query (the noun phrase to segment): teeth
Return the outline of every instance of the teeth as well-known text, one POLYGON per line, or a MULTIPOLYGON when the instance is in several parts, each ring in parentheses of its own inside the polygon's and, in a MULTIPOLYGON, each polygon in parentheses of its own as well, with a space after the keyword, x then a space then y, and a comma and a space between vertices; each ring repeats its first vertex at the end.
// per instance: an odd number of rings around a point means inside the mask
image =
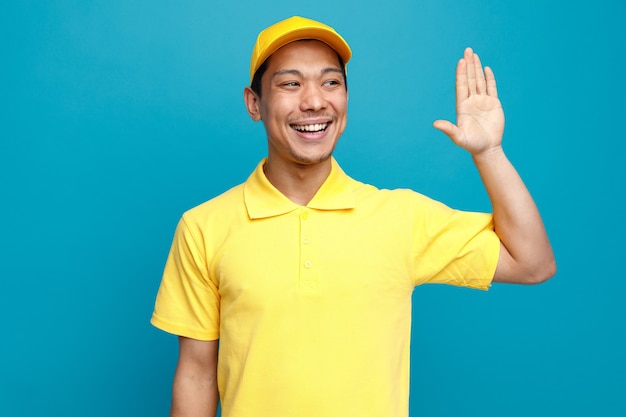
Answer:
POLYGON ((328 123, 322 123, 322 124, 300 125, 292 125, 295 130, 306 132, 317 132, 322 131, 327 128, 328 123))

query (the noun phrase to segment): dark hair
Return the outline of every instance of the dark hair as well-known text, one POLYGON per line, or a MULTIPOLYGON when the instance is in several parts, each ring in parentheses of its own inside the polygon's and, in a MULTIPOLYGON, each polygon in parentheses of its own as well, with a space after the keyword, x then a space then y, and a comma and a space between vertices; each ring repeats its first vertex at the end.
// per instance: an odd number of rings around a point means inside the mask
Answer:
MULTIPOLYGON (((268 67, 271 56, 271 54, 259 67, 255 73, 252 80, 250 87, 260 98, 262 93, 261 88, 261 80, 268 67)), ((340 67, 344 78, 345 88, 347 92, 348 87, 346 70, 344 62, 340 55, 336 52, 340 67)))
POLYGON ((257 70, 254 75, 251 84, 251 89, 261 98, 261 85, 262 85, 261 81, 262 77, 266 71, 268 66, 269 62, 271 56, 265 60, 257 70))

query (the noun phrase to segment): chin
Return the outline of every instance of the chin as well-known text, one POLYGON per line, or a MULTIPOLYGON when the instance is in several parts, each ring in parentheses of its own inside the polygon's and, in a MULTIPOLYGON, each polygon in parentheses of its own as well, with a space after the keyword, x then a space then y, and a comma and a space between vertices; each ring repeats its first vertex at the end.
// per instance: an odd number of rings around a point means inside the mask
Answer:
POLYGON ((318 155, 293 155, 295 162, 302 165, 314 165, 322 163, 328 160, 332 157, 332 151, 324 154, 318 155))

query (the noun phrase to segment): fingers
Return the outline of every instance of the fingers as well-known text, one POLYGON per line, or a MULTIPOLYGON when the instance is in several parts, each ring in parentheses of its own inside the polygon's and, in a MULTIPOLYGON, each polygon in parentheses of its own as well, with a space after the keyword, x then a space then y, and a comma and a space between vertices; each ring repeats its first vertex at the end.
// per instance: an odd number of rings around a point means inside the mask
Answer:
POLYGON ((497 92, 496 88, 494 75, 490 68, 486 67, 484 70, 479 56, 469 47, 465 49, 463 58, 459 62, 457 66, 457 98, 461 100, 475 94, 484 95, 484 94, 497 96, 497 92))
POLYGON ((468 82, 467 81, 468 89, 468 94, 471 95, 476 94, 477 87, 476 70, 474 60, 474 54, 471 48, 467 47, 464 52, 464 59, 466 63, 466 70, 468 82))
POLYGON ((456 86, 457 102, 461 102, 469 96, 469 91, 467 69, 467 61, 463 58, 459 60, 457 65, 456 76, 456 86))
POLYGON ((498 96, 496 84, 495 76, 491 68, 489 67, 485 67, 486 88, 487 94, 488 95, 492 96, 497 98, 498 96))
POLYGON ((474 71, 476 79, 476 94, 486 94, 486 84, 485 77, 480 59, 478 55, 474 53, 473 57, 474 71))

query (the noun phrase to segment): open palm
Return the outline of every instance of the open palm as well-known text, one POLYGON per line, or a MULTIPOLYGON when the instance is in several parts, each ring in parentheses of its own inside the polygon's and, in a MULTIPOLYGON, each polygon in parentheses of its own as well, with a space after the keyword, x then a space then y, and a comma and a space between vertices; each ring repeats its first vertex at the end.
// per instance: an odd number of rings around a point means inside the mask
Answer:
POLYGON ((434 127, 440 130, 450 137, 454 143, 475 155, 490 149, 501 146, 504 124, 504 115, 502 107, 497 95, 496 81, 492 71, 488 66, 483 69, 478 55, 470 48, 466 48, 463 58, 459 60, 456 72, 456 102, 457 118, 456 125, 448 121, 438 120, 434 122, 434 127))

